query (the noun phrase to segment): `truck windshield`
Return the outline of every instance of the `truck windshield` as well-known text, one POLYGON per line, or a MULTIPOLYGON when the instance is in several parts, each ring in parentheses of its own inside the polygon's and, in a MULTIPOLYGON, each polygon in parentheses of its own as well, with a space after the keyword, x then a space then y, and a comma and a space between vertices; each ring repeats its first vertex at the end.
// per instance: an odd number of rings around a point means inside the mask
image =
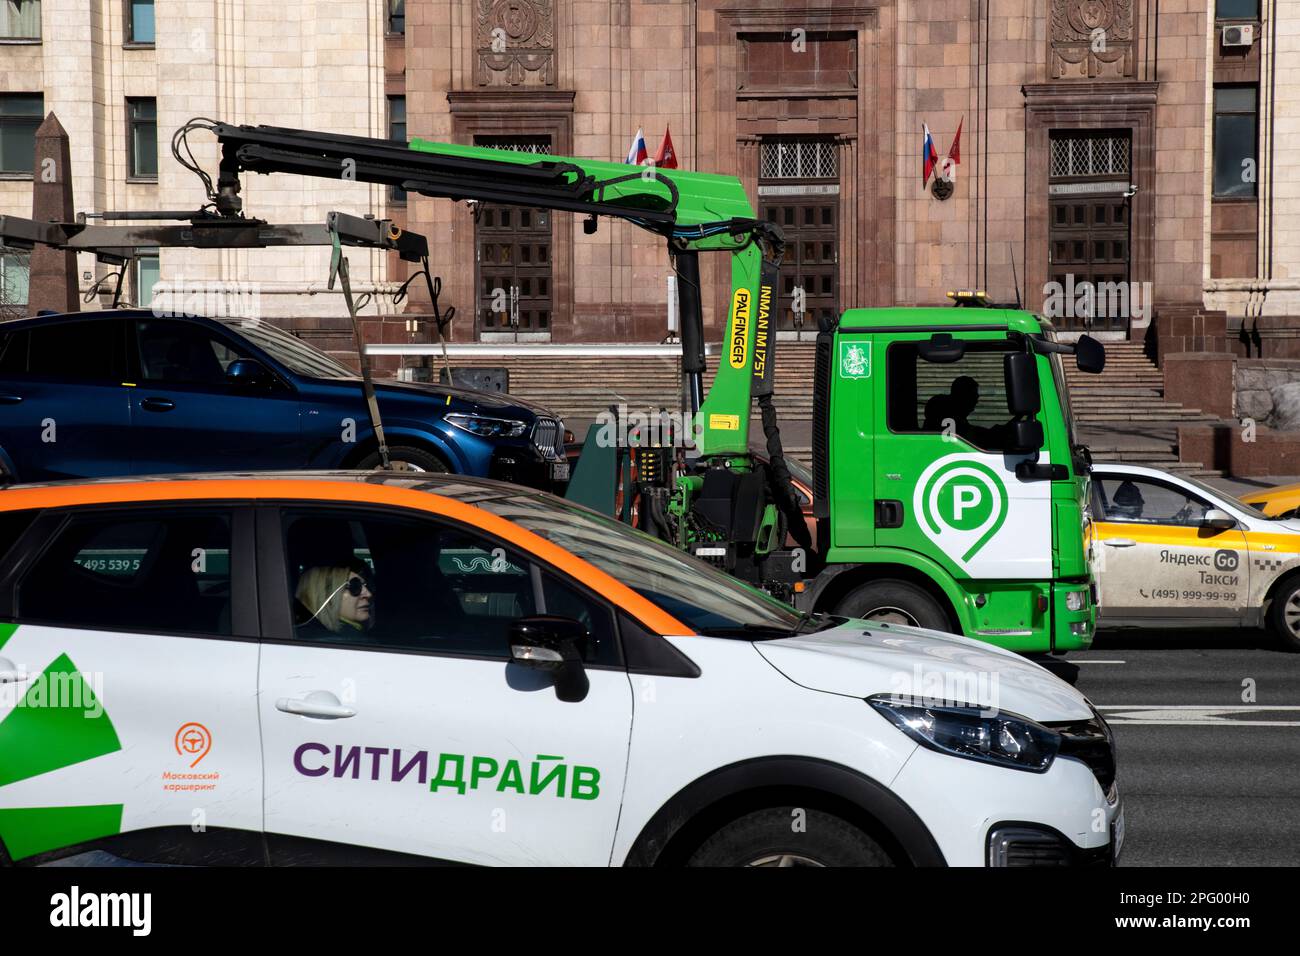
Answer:
POLYGON ((1077 435, 1068 386, 1060 353, 1050 353, 1048 357, 1057 393, 1060 397, 1063 415, 1067 429, 1068 438, 1071 449, 1076 449, 1081 443, 1077 435))
POLYGON ((475 504, 518 524, 586 560, 700 633, 756 639, 784 637, 796 631, 804 620, 794 609, 710 566, 620 522, 554 498, 526 495, 477 500, 475 504))

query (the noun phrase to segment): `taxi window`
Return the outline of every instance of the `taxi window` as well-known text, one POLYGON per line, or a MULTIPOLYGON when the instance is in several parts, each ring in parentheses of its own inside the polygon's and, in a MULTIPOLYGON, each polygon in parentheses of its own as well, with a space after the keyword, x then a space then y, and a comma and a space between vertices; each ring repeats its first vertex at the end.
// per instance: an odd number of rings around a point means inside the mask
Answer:
POLYGON ((1095 486, 1099 486, 1104 521, 1182 526, 1199 526, 1211 506, 1199 497, 1171 485, 1139 478, 1094 477, 1095 486))
POLYGON ((518 618, 546 612, 574 618, 588 626, 588 663, 618 663, 611 609, 502 543, 459 527, 425 519, 384 516, 363 512, 294 510, 285 514, 285 531, 295 638, 305 641, 507 660, 509 627, 518 618))
POLYGON ((228 513, 160 512, 134 512, 112 516, 74 515, 19 583, 17 591, 18 620, 63 625, 124 630, 231 635, 230 517, 228 513))

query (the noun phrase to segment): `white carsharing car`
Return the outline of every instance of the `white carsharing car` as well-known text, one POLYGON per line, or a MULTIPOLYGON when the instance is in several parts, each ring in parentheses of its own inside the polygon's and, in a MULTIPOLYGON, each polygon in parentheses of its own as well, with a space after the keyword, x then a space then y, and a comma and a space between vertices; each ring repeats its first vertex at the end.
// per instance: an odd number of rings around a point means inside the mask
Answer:
POLYGON ((108 481, 7 488, 0 495, 0 863, 32 864, 97 849, 135 860, 177 863, 316 863, 427 859, 503 865, 1110 865, 1124 834, 1111 731, 1084 696, 1034 662, 963 637, 895 625, 800 613, 622 524, 537 491, 486 481, 369 472, 108 481))

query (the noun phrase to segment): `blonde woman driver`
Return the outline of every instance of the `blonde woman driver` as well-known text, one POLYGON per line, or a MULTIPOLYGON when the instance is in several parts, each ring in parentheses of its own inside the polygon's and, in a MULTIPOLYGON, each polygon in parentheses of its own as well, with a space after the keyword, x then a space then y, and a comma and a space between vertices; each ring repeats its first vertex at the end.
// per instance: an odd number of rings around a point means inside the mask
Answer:
POLYGON ((297 636, 304 639, 347 639, 367 630, 371 626, 373 594, 372 588, 360 570, 347 567, 313 567, 303 572, 295 593, 301 622, 297 628, 297 636))

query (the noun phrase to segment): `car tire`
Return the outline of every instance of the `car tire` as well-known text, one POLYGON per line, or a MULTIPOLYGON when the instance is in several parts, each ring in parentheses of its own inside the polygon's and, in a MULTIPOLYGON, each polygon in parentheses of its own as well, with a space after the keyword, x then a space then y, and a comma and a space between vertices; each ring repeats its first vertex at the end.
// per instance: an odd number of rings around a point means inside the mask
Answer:
MULTIPOLYGON (((402 445, 391 445, 389 449, 390 470, 432 473, 450 473, 451 469, 441 457, 433 453, 417 447, 402 445)), ((363 470, 373 470, 381 467, 381 458, 377 450, 360 460, 357 467, 363 470)))
POLYGON ((750 813, 725 825, 705 841, 689 858, 688 866, 823 866, 884 867, 893 865, 889 857, 878 843, 860 829, 840 817, 818 810, 787 806, 770 808, 750 813))
POLYGON ((1267 624, 1270 631, 1284 649, 1293 652, 1300 652, 1300 575, 1296 575, 1281 583, 1270 604, 1267 616, 1267 624))
POLYGON ((930 594, 909 582, 892 579, 883 579, 869 582, 848 593, 836 606, 834 613, 849 617, 928 628, 943 631, 952 631, 952 626, 945 611, 930 594))

